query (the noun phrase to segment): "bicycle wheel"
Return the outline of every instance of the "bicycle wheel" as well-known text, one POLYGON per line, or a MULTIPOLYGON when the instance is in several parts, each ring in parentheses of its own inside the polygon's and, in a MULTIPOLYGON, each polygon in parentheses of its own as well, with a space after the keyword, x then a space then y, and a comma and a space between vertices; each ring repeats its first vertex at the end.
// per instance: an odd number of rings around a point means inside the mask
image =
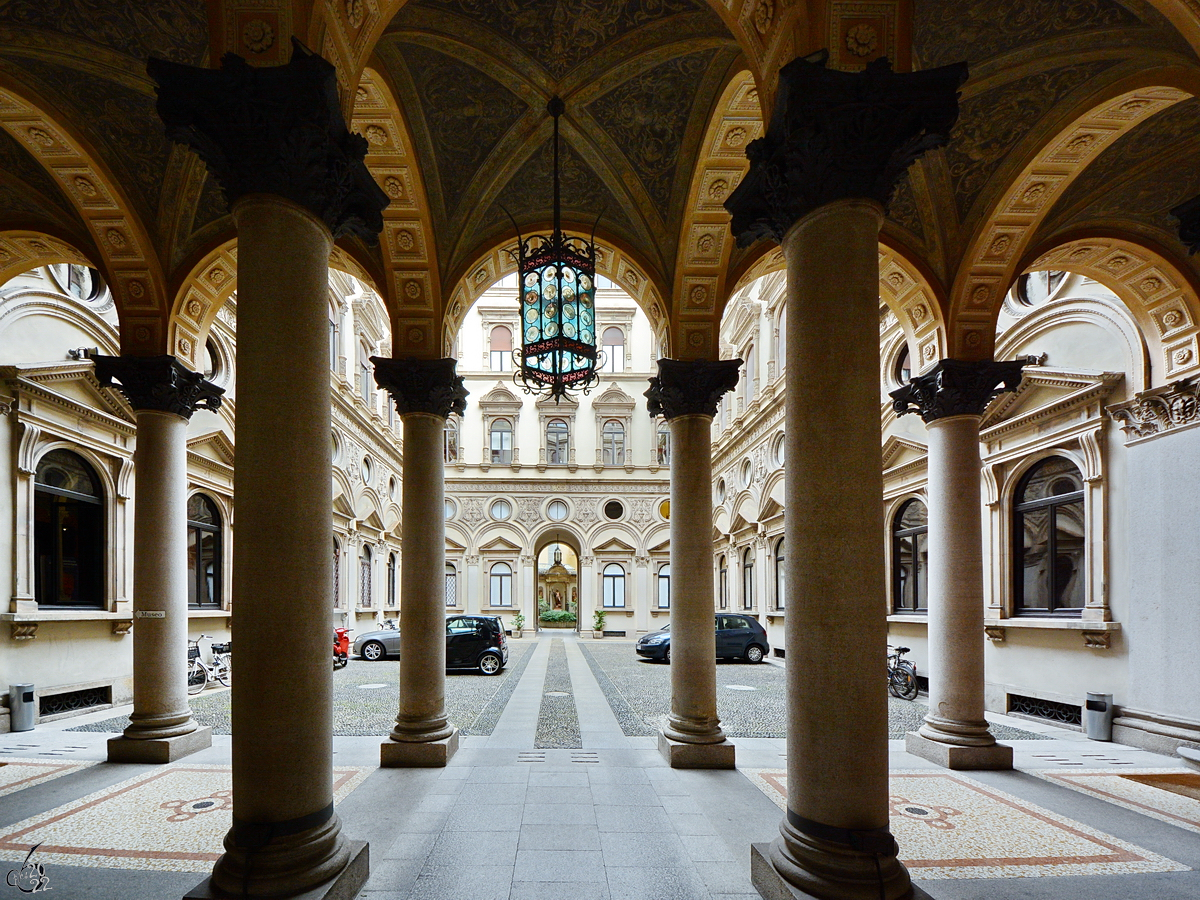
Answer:
POLYGON ((217 679, 222 685, 227 687, 231 686, 231 656, 221 656, 217 673, 217 679))
POLYGON ((911 701, 918 695, 919 689, 915 674, 905 668, 898 668, 889 673, 889 691, 897 698, 911 701))
POLYGON ((187 692, 190 695, 199 694, 207 685, 209 676, 207 670, 199 659, 193 659, 190 664, 188 669, 187 692))

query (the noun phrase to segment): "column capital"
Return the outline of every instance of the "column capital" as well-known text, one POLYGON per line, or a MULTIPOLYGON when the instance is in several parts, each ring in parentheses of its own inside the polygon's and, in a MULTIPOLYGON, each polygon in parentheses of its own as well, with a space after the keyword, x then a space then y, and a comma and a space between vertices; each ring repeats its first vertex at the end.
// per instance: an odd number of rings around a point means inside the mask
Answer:
POLYGON ((732 216, 731 229, 740 247, 768 238, 779 242, 794 223, 819 207, 838 200, 871 198, 886 208, 899 176, 924 152, 944 145, 958 115, 958 89, 968 78, 966 62, 910 73, 894 73, 886 57, 873 61, 862 71, 853 73, 827 69, 828 50, 822 51, 795 59, 780 69, 775 109, 765 136, 751 142, 745 150, 751 169, 723 205, 732 216))
POLYGON ((981 416, 992 399, 1002 392, 1015 391, 1021 382, 1023 367, 1030 364, 1031 359, 1024 358, 1012 361, 999 362, 992 360, 970 361, 943 359, 928 373, 916 376, 900 388, 889 393, 893 400, 893 409, 899 415, 914 412, 919 413, 926 423, 953 416, 964 415, 981 416))
POLYGON ((1178 220, 1178 235, 1180 240, 1186 247, 1189 255, 1193 255, 1200 251, 1200 194, 1169 210, 1170 215, 1178 220))
POLYGON ((368 141, 347 129, 340 107, 334 66, 293 38, 293 54, 286 66, 254 67, 232 52, 222 58, 220 70, 196 67, 150 57, 146 70, 157 85, 157 109, 169 139, 194 149, 217 180, 230 207, 249 193, 274 195, 293 201, 323 221, 335 237, 353 233, 373 243, 382 228, 381 212, 390 201, 363 164, 368 141))
POLYGON ((171 355, 145 357, 96 355, 92 357, 95 367, 95 373, 102 386, 118 388, 135 410, 150 410, 168 412, 189 419, 197 407, 214 411, 220 407, 224 389, 204 379, 202 373, 190 371, 171 355))
POLYGON ((658 360, 658 376, 649 379, 650 387, 644 394, 647 398, 647 407, 651 416, 661 415, 667 420, 686 415, 698 415, 715 416, 722 395, 736 386, 739 379, 739 370, 743 363, 741 359, 711 361, 705 360, 688 361, 663 358, 658 360))
POLYGON ((463 383, 463 377, 455 374, 456 360, 452 358, 429 360, 410 358, 386 358, 373 356, 369 359, 375 365, 375 381, 390 394, 400 415, 411 413, 431 413, 447 419, 451 413, 461 414, 465 411, 468 392, 463 383))

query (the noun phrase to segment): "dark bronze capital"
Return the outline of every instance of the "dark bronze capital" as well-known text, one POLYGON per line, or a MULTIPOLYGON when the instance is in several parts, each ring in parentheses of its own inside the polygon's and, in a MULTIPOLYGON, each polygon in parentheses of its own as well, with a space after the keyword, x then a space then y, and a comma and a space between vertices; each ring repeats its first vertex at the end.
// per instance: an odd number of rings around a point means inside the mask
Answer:
POLYGON ((1186 246, 1189 256, 1200 250, 1200 194, 1171 209, 1169 213, 1179 221, 1178 234, 1180 241, 1186 246))
POLYGON ((749 172, 723 205, 732 216, 731 229, 741 247, 765 238, 780 241, 791 226, 813 210, 839 199, 874 199, 886 208, 898 178, 923 152, 944 145, 958 115, 958 89, 968 77, 966 62, 912 73, 894 73, 886 57, 875 60, 862 71, 853 73, 827 69, 827 50, 793 60, 780 70, 775 110, 765 135, 746 146, 749 172))
POLYGON ((197 408, 215 411, 220 407, 224 389, 204 379, 203 374, 186 369, 173 355, 163 355, 150 357, 97 355, 92 357, 95 367, 95 373, 102 386, 117 388, 135 410, 151 410, 167 412, 189 419, 197 408))
POLYGON ((647 406, 651 416, 661 415, 667 420, 686 415, 698 415, 715 416, 722 395, 736 386, 739 379, 739 370, 743 363, 741 359, 712 361, 704 360, 686 361, 663 358, 658 360, 659 375, 650 379, 650 387, 644 394, 648 401, 647 406))
POLYGON ((1034 361, 1027 358, 1012 361, 998 362, 993 360, 971 361, 943 359, 928 373, 913 377, 910 382, 889 394, 893 399, 893 408, 897 414, 918 413, 926 423, 960 414, 981 416, 992 399, 1002 392, 1015 391, 1021 383, 1023 367, 1034 361))
POLYGON ((157 109, 169 139, 194 149, 219 183, 230 206, 245 195, 259 193, 279 196, 301 205, 325 222, 335 237, 353 232, 373 244, 382 228, 381 212, 390 201, 363 164, 368 147, 365 138, 348 131, 339 104, 334 66, 293 39, 293 57, 285 66, 253 67, 237 54, 225 54, 220 69, 199 68, 150 57, 146 70, 157 85, 157 109))
POLYGON ((456 360, 452 358, 429 360, 405 358, 370 357, 375 367, 375 377, 377 384, 392 396, 399 414, 414 413, 431 413, 447 419, 451 413, 462 414, 466 409, 467 392, 462 377, 455 374, 456 360))

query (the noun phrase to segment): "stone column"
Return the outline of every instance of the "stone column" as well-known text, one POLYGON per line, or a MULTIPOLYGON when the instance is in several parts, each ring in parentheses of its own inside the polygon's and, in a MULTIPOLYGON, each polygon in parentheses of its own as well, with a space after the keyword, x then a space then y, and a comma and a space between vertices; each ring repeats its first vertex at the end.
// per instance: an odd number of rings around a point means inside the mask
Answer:
POLYGON ((907 734, 907 751, 951 769, 1011 769, 1012 747, 997 744, 984 717, 984 618, 979 431, 981 417, 991 399, 1001 392, 1017 389, 1025 362, 963 361, 946 359, 891 394, 897 414, 919 411, 928 429, 929 580, 928 605, 929 674, 929 711, 919 731, 907 734))
POLYGON ((957 117, 956 89, 967 78, 965 65, 894 75, 886 60, 877 60, 858 73, 826 70, 824 51, 781 68, 777 104, 765 137, 749 144, 750 171, 726 203, 740 244, 767 237, 781 242, 788 268, 786 390, 786 576, 789 602, 786 625, 788 718, 787 811, 779 839, 752 847, 752 881, 766 897, 812 897, 841 900, 896 900, 917 895, 889 830, 887 706, 884 673, 886 626, 882 476, 880 459, 878 297, 878 235, 884 209, 898 176, 923 150, 940 145, 957 117))
POLYGON ((449 414, 465 412, 467 394, 461 377, 455 374, 456 360, 390 359, 372 356, 378 385, 391 393, 403 426, 402 544, 403 548, 400 593, 400 688, 399 711, 394 729, 381 747, 382 767, 443 767, 458 749, 459 731, 448 719, 445 707, 446 621, 445 592, 445 545, 443 433, 449 414))
POLYGON ((671 644, 671 711, 661 726, 658 742, 660 752, 674 768, 735 768, 735 746, 725 738, 716 713, 716 656, 712 562, 712 420, 722 395, 737 385, 742 359, 714 362, 659 359, 657 377, 651 379, 646 395, 651 416, 663 415, 671 430, 670 486, 671 644))
POLYGON ((172 356, 138 357, 98 356, 94 358, 97 377, 104 386, 116 385, 135 410, 137 425, 134 502, 133 641, 134 710, 123 735, 108 742, 108 761, 166 763, 211 745, 211 728, 198 726, 191 713, 186 693, 188 614, 187 555, 187 424, 195 408, 218 409, 222 390, 184 367, 172 356))
POLYGON ((232 624, 237 673, 232 690, 233 823, 211 877, 188 896, 289 897, 354 896, 368 877, 366 844, 348 840, 333 809, 331 628, 332 584, 331 408, 328 363, 328 258, 335 236, 352 232, 372 241, 382 227, 381 211, 388 201, 364 167, 366 140, 347 131, 340 109, 333 66, 296 43, 293 58, 286 66, 255 68, 230 53, 217 71, 152 60, 147 69, 158 85, 158 109, 170 138, 196 149, 225 192, 238 230, 238 310, 235 493, 238 523, 235 531, 232 624))

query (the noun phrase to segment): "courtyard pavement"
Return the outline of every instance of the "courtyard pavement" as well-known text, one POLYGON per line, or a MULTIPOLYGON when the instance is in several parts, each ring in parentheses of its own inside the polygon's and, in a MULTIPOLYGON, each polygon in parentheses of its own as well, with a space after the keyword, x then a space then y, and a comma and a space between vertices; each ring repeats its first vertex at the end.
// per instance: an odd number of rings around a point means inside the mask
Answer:
MULTIPOLYGON (((631 642, 592 642, 558 634, 514 642, 509 668, 503 676, 452 675, 447 678, 447 703, 465 734, 461 750, 445 769, 379 769, 379 745, 395 711, 395 664, 354 662, 338 674, 334 775, 337 809, 349 837, 370 841, 372 876, 362 896, 374 900, 568 898, 572 900, 713 900, 758 897, 749 883, 749 844, 775 838, 787 789, 782 723, 783 669, 777 665, 719 665, 720 712, 737 745, 738 771, 689 771, 669 769, 656 751, 653 724, 666 709, 669 668, 635 660, 631 642)), ((914 880, 935 900, 1042 898, 1200 900, 1200 783, 1178 761, 1039 723, 995 717, 995 725, 1013 729, 1016 771, 951 774, 905 753, 899 739, 890 743, 892 828, 914 880)), ((32 732, 0 735, 0 856, 16 870, 32 845, 55 896, 96 900, 182 897, 210 869, 230 820, 229 736, 216 733, 212 748, 169 766, 114 765, 103 762, 108 729, 118 728, 128 708, 42 725, 32 732)), ((196 711, 220 729, 228 694, 216 690, 196 699, 196 711)), ((892 733, 920 719, 922 705, 892 701, 892 733)), ((21 892, 0 882, 0 900, 21 892)))

